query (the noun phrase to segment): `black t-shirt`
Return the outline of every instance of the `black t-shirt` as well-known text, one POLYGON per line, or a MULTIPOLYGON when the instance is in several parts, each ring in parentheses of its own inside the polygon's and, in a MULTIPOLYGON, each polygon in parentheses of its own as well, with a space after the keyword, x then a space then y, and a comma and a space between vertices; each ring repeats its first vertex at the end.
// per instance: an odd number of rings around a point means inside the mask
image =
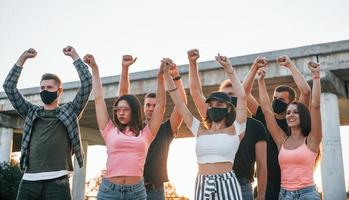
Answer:
MULTIPOLYGON (((281 175, 280 168, 278 160, 278 150, 277 146, 267 128, 265 117, 260 106, 257 109, 256 116, 254 116, 254 118, 262 122, 266 128, 267 130, 268 139, 267 156, 268 179, 268 182, 273 182, 280 183, 281 179, 281 175)), ((286 120, 287 119, 276 119, 277 123, 282 130, 286 133, 288 132, 288 126, 286 120)))
POLYGON ((253 182, 254 172, 254 165, 256 160, 255 149, 255 144, 261 141, 267 141, 267 133, 265 128, 263 124, 259 121, 255 119, 251 118, 247 118, 246 130, 244 137, 241 141, 234 161, 234 165, 233 169, 238 178, 245 178, 251 182, 253 182))
POLYGON ((167 168, 167 161, 169 149, 170 145, 174 138, 173 133, 171 127, 170 120, 168 119, 161 125, 155 138, 149 147, 147 156, 144 168, 144 181, 147 183, 155 183, 160 184, 168 181, 167 168))

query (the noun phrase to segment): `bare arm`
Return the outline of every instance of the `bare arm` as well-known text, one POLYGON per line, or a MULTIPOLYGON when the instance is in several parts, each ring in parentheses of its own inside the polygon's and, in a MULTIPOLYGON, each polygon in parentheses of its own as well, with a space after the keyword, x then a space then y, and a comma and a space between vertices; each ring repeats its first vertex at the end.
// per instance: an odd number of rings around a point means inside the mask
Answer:
POLYGON ((129 66, 133 64, 137 59, 138 58, 132 59, 134 58, 130 55, 123 55, 122 62, 122 69, 120 77, 119 85, 117 93, 117 96, 121 96, 124 95, 129 94, 129 88, 130 84, 129 79, 129 66))
POLYGON ((267 145, 266 141, 260 141, 255 144, 256 163, 257 167, 256 172, 257 170, 257 179, 258 185, 257 183, 258 193, 257 200, 264 200, 265 198, 265 194, 267 182, 267 145))
POLYGON ((197 108, 201 117, 206 117, 207 107, 206 102, 205 104, 206 99, 203 93, 202 88, 201 82, 200 82, 198 69, 197 60, 200 57, 199 52, 197 49, 192 49, 187 52, 188 56, 189 64, 189 83, 190 93, 197 108))
MULTIPOLYGON (((177 65, 174 64, 170 69, 170 73, 173 80, 176 88, 177 88, 181 99, 187 104, 187 99, 182 81, 181 82, 180 76, 177 65)), ((182 117, 179 112, 176 106, 174 106, 174 108, 170 118, 171 129, 174 135, 175 134, 177 133, 177 130, 180 126, 182 122, 182 117)))
POLYGON ((287 135, 284 132, 278 125, 274 116, 274 115, 270 102, 268 94, 266 88, 264 79, 265 75, 265 70, 266 69, 262 68, 258 70, 258 82, 260 101, 260 105, 262 109, 266 121, 267 127, 273 139, 278 147, 279 150, 282 144, 287 135))
POLYGON ((180 95, 178 89, 177 89, 171 76, 170 73, 169 69, 172 64, 170 60, 169 59, 165 59, 164 61, 163 59, 164 72, 164 76, 167 86, 167 88, 172 99, 175 105, 177 110, 183 118, 184 121, 188 127, 191 127, 192 125, 193 120, 193 116, 191 112, 189 110, 186 104, 183 100, 182 98, 178 98, 180 95), (167 61, 167 65, 166 63, 167 61))
POLYGON ((308 107, 309 107, 310 97, 311 90, 310 87, 307 82, 298 69, 292 60, 287 56, 282 56, 277 59, 278 64, 285 67, 289 69, 295 82, 297 86, 300 91, 300 94, 299 101, 308 107))
POLYGON ((99 70, 97 65, 93 56, 89 54, 88 54, 84 56, 84 62, 88 64, 92 70, 92 79, 93 93, 95 100, 95 106, 97 122, 99 129, 101 130, 105 129, 110 119, 104 99, 103 94, 103 88, 99 73, 99 70))
POLYGON ((149 125, 150 130, 154 137, 155 137, 161 124, 162 123, 165 110, 166 97, 165 93, 164 78, 162 67, 161 69, 161 66, 157 76, 157 86, 156 101, 156 105, 153 112, 152 119, 149 125))
POLYGON ((257 101, 252 95, 252 89, 254 80, 256 75, 259 68, 264 67, 267 65, 267 60, 264 58, 266 57, 257 57, 252 65, 249 72, 243 81, 243 83, 242 84, 246 94, 247 98, 247 106, 250 112, 255 116, 259 105, 257 101))
POLYGON ((313 152, 317 152, 320 144, 322 140, 322 129, 321 116, 320 107, 321 91, 320 70, 320 66, 318 63, 310 62, 308 64, 308 68, 309 68, 312 74, 313 83, 312 94, 312 99, 310 107, 311 121, 311 129, 310 133, 308 137, 308 145, 313 152))
POLYGON ((234 93, 237 98, 236 115, 236 121, 241 124, 241 123, 245 123, 247 119, 247 105, 245 92, 240 82, 236 73, 236 71, 232 66, 228 58, 219 54, 215 57, 217 62, 219 62, 223 67, 228 76, 232 83, 232 89, 234 93))

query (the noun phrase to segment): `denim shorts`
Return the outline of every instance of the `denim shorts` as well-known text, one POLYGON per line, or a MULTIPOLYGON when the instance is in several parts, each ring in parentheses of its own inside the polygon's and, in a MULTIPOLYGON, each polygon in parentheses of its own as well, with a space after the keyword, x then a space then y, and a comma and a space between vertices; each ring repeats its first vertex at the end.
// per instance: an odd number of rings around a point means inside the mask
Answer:
POLYGON ((97 199, 100 200, 146 200, 146 191, 144 185, 144 181, 142 180, 136 184, 132 185, 121 185, 113 183, 104 178, 101 184, 97 195, 97 199))
POLYGON ((318 192, 316 191, 316 187, 314 186, 310 186, 305 188, 293 191, 287 190, 283 188, 280 189, 279 198, 279 200, 320 200, 320 196, 318 192))

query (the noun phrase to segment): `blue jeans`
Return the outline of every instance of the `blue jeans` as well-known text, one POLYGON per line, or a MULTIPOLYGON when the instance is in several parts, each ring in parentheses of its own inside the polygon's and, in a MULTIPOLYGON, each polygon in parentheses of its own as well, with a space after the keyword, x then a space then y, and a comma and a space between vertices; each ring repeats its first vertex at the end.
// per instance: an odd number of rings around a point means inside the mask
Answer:
POLYGON ((97 199, 100 200, 146 200, 146 193, 143 180, 134 185, 123 185, 115 184, 111 182, 104 178, 99 188, 98 194, 97 195, 97 199))
POLYGON ((311 186, 305 188, 293 191, 290 191, 283 188, 280 189, 279 200, 320 200, 320 196, 318 192, 316 190, 315 186, 311 186))
POLYGON ((162 186, 152 189, 150 189, 146 190, 147 196, 147 200, 165 200, 164 187, 162 186))
POLYGON ((22 180, 19 187, 17 196, 17 200, 38 200, 36 199, 45 200, 70 200, 72 199, 70 189, 68 176, 63 176, 55 179, 46 180, 32 181, 22 180))
POLYGON ((253 200, 252 186, 251 184, 246 178, 242 177, 237 179, 240 184, 242 195, 242 199, 245 200, 253 200))

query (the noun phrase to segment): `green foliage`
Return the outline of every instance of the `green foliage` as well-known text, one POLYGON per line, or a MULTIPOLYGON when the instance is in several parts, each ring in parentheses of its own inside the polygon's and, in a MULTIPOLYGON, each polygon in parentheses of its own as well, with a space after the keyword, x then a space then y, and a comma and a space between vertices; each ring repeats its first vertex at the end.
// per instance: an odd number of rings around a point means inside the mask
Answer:
POLYGON ((13 160, 9 163, 4 162, 0 164, 0 200, 15 200, 20 182, 22 177, 22 174, 20 170, 19 163, 13 160))

